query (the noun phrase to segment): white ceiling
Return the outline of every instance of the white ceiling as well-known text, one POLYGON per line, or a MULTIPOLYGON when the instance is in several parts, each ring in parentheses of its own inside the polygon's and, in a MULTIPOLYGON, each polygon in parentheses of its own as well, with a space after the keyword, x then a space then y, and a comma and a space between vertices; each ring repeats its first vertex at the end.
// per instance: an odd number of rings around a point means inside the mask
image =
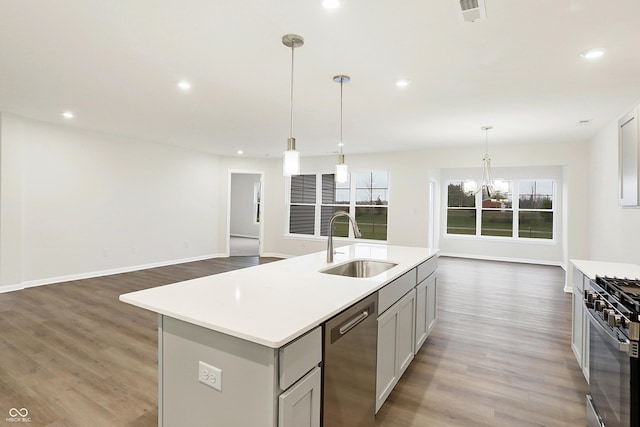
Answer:
POLYGON ((294 137, 303 156, 336 152, 339 135, 340 88, 332 79, 335 74, 349 74, 353 80, 344 86, 344 154, 451 145, 484 144, 483 124, 495 126, 489 135, 490 144, 566 142, 586 140, 640 99, 640 2, 636 0, 486 0, 487 21, 463 24, 457 13, 456 0, 345 0, 340 10, 323 10, 319 0, 108 0, 0 0, 0 111, 54 123, 195 148, 222 155, 235 155, 239 148, 248 156, 281 156, 289 134, 291 50, 281 43, 282 35, 295 32, 305 38, 304 46, 295 50, 294 137), (607 51, 598 61, 586 61, 578 53, 595 46, 607 51), (187 94, 177 89, 178 80, 189 79, 194 86, 187 94), (396 78, 409 78, 412 83, 405 90, 395 87, 396 78), (77 115, 69 122, 60 116, 65 109, 77 115), (592 120, 591 125, 578 125, 579 120, 592 120))

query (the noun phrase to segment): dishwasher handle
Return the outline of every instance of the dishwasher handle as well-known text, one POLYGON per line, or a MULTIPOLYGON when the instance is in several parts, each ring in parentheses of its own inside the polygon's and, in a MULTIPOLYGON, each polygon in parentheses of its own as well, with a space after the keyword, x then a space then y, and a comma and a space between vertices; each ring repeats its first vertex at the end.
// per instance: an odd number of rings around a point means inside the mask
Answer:
POLYGON ((342 336, 348 332, 369 316, 369 313, 368 308, 364 310, 356 317, 339 327, 339 332, 342 336))
POLYGON ((360 305, 360 307, 352 311, 352 315, 345 314, 348 316, 347 320, 341 322, 335 326, 330 327, 330 335, 331 339, 330 342, 333 343, 345 336, 351 331, 367 319, 373 315, 375 315, 375 302, 371 302, 365 306, 360 305))

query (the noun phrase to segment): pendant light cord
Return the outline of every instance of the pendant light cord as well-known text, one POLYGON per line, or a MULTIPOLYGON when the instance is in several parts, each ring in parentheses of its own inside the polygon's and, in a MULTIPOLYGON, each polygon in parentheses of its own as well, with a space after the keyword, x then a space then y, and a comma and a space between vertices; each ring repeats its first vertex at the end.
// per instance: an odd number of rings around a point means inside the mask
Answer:
POLYGON ((342 154, 343 150, 343 86, 344 78, 341 78, 340 85, 340 142, 339 153, 342 154))
POLYGON ((293 110, 294 88, 294 59, 295 43, 292 43, 291 50, 292 50, 291 61, 291 75, 290 98, 290 138, 294 137, 293 136, 293 110))
POLYGON ((485 157, 488 157, 488 134, 489 128, 485 129, 485 157))

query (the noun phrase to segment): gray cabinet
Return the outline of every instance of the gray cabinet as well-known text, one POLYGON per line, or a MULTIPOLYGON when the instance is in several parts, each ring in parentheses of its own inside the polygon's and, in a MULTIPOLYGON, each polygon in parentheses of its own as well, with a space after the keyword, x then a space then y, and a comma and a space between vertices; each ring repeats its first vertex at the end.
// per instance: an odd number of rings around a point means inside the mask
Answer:
POLYGON ((619 205, 625 207, 636 207, 640 205, 640 148, 639 150, 640 139, 639 108, 637 107, 621 118, 618 123, 619 168, 619 205))
POLYGON ((400 377, 413 359, 414 353, 415 293, 413 288, 399 300, 378 317, 377 369, 376 370, 376 413, 378 411, 397 383, 400 377))
POLYGON ((159 315, 159 426, 171 426, 186 425, 196 427, 213 425, 223 427, 239 426, 266 427, 320 427, 321 383, 322 332, 319 327, 279 349, 267 347, 169 317, 159 315), (223 381, 219 391, 203 383, 199 377, 200 361, 220 370, 220 377, 223 381))
POLYGON ((399 313, 396 305, 394 305, 378 317, 377 358, 376 381, 376 406, 375 411, 377 412, 393 389, 398 380, 398 354, 397 350, 398 344, 398 335, 399 313))
POLYGON ((434 256, 392 282, 380 290, 378 297, 379 305, 376 382, 376 413, 377 413, 407 368, 435 325, 437 316, 436 310, 437 304, 437 256, 434 256))
POLYGON ((419 282, 416 288, 416 311, 415 334, 415 352, 418 352, 435 326, 437 318, 437 274, 436 272, 437 264, 430 260, 418 267, 418 276, 419 282))
POLYGON ((416 291, 411 289, 398 303, 398 364, 397 368, 399 377, 403 374, 413 359, 415 353, 414 349, 415 311, 416 291))
POLYGON ((572 326, 571 347, 578 363, 588 383, 589 380, 589 322, 583 304, 583 299, 585 282, 590 279, 577 268, 573 267, 572 312, 572 326))
POLYGON ((279 407, 278 427, 320 427, 321 389, 321 369, 317 366, 309 373, 285 392, 279 396, 279 407))
POLYGON ((415 350, 417 353, 426 340, 427 336, 427 281, 425 280, 416 286, 416 311, 415 334, 415 350))
POLYGON ((427 330, 426 335, 428 336, 431 332, 435 326, 437 318, 437 277, 435 273, 427 279, 427 290, 426 295, 427 299, 426 306, 426 328, 427 330))

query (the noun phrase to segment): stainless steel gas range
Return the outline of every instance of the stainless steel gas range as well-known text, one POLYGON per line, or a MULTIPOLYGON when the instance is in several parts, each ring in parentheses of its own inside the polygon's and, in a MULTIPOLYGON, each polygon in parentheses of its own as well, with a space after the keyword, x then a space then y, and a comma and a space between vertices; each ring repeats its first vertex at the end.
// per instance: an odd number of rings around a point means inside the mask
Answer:
POLYGON ((590 321, 589 352, 590 389, 587 398, 587 419, 589 427, 640 427, 640 363, 638 358, 640 334, 640 280, 635 280, 596 276, 596 280, 591 282, 585 287, 584 304, 590 321))

